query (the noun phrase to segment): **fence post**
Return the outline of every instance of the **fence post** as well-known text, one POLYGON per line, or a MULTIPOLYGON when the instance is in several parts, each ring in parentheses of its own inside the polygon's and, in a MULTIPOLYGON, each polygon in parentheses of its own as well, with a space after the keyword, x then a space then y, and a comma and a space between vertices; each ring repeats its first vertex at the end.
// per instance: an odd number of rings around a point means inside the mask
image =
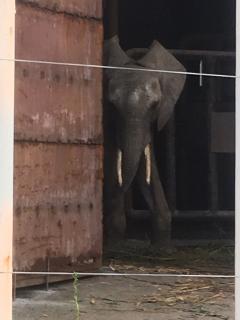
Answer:
MULTIPOLYGON (((12 320, 12 277, 11 273, 12 269, 12 246, 13 224, 13 172, 14 124, 14 72, 15 66, 13 62, 0 60, 0 273, 0 309, 1 319, 8 320, 12 320)), ((15 55, 14 49, 15 47, 15 0, 0 0, 0 59, 14 59, 15 55)))

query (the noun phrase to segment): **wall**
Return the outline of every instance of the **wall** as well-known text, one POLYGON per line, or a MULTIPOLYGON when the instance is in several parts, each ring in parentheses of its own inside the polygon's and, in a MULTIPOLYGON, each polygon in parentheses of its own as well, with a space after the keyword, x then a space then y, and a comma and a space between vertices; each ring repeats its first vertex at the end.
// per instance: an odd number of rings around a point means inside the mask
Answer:
MULTIPOLYGON (((60 65, 21 62, 17 62, 15 81, 15 133, 14 214, 14 269, 20 271, 76 271, 93 270, 101 266, 102 242, 102 113, 102 71, 98 69, 60 65)), ((41 0, 17 1, 16 22, 16 59, 91 64, 102 64, 102 21, 101 0, 62 0, 57 2, 41 0)), ((18 276, 17 285, 33 284, 45 281, 44 279, 23 278, 18 276)))

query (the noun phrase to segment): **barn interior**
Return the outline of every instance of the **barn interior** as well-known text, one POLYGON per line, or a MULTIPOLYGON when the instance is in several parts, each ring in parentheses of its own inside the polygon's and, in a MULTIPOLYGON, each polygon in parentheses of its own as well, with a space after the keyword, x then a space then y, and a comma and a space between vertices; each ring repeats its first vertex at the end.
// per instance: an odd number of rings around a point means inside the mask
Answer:
MULTIPOLYGON (((102 253, 102 109, 101 69, 95 69, 88 73, 85 69, 65 66, 22 63, 16 63, 15 116, 15 172, 14 259, 13 292, 16 297, 13 307, 13 319, 19 320, 50 319, 120 319, 123 313, 126 319, 160 319, 233 318, 234 306, 234 285, 232 278, 234 271, 234 250, 232 246, 200 246, 210 240, 220 240, 232 244, 234 235, 234 160, 234 80, 227 78, 188 76, 186 85, 173 117, 163 132, 156 134, 155 145, 158 167, 173 215, 173 238, 181 244, 173 253, 159 251, 148 245, 148 241, 123 241, 115 251, 102 253), (190 275, 207 274, 207 278, 185 278, 162 277, 162 274, 190 275), (210 274, 232 276, 228 278, 209 278, 210 274), (97 277, 88 277, 96 271, 103 274, 97 277), (88 272, 83 279, 79 272, 88 272), (160 277, 145 277, 146 273, 160 277), (132 272, 131 277, 121 276, 132 272), (30 287, 42 283, 42 287, 30 287), (70 282, 60 282, 68 278, 70 282), (30 288, 14 290, 26 286, 30 288)), ((235 52, 235 2, 231 0, 181 0, 107 0, 112 4, 119 1, 119 10, 104 11, 105 24, 110 19, 119 34, 123 48, 148 47, 154 38, 170 49, 189 71, 199 72, 201 62, 205 72, 234 74, 235 52)), ((67 61, 71 63, 100 64, 102 56, 102 0, 61 0, 57 6, 55 0, 18 0, 16 15, 16 58, 45 61, 67 61)), ((128 239, 148 239, 151 232, 148 209, 136 185, 133 186, 128 215, 128 239)), ((106 38, 110 32, 105 25, 106 38)))
POLYGON ((182 1, 172 0, 167 1, 163 0, 159 1, 155 0, 133 0, 130 2, 126 0, 121 0, 119 3, 119 30, 122 46, 126 49, 134 47, 148 47, 153 39, 157 39, 167 48, 172 49, 205 50, 234 51, 235 47, 235 1, 213 0, 210 2, 206 0, 186 0, 182 1))
MULTIPOLYGON (((226 78, 204 77, 200 80, 198 76, 188 76, 184 91, 175 109, 175 113, 165 129, 155 137, 155 150, 158 163, 158 167, 170 207, 173 213, 173 237, 183 242, 188 242, 212 240, 221 240, 228 241, 234 239, 234 215, 235 173, 234 136, 235 86, 234 79, 226 78), (219 142, 225 135, 227 142, 219 142), (217 125, 219 131, 213 131, 217 125)), ((211 73, 233 75, 235 71, 235 1, 215 0, 210 1, 204 0, 165 1, 151 0, 120 0, 118 6, 118 11, 114 8, 105 11, 105 35, 109 36, 108 22, 112 20, 112 29, 119 34, 121 45, 126 50, 132 48, 147 48, 155 38, 167 48, 182 62, 189 72, 199 72, 200 63, 205 73, 211 73)), ((150 229, 148 208, 137 186, 134 184, 128 219, 128 237, 133 238, 145 238, 150 229)))

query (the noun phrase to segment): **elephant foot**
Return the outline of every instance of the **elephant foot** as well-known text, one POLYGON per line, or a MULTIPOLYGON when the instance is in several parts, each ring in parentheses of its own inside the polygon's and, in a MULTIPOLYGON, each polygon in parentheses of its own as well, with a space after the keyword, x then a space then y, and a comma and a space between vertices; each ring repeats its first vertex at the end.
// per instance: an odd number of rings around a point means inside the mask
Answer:
POLYGON ((174 249, 172 242, 171 235, 171 231, 169 230, 160 230, 162 231, 155 232, 151 239, 151 245, 158 250, 162 252, 169 253, 173 253, 174 249))
POLYGON ((116 226, 116 225, 111 224, 107 226, 105 242, 108 246, 110 243, 110 245, 118 243, 124 240, 125 238, 125 230, 124 226, 119 226, 121 225, 116 226))
POLYGON ((125 233, 114 231, 116 232, 112 232, 108 233, 107 240, 106 242, 109 243, 118 243, 124 241, 125 237, 125 233))
POLYGON ((175 253, 176 253, 176 248, 170 244, 171 245, 165 246, 163 247, 161 243, 158 243, 154 242, 156 243, 151 243, 151 247, 154 253, 159 255, 160 256, 171 255, 175 253))
POLYGON ((117 214, 109 217, 106 224, 106 235, 108 242, 117 242, 122 240, 125 238, 126 226, 126 219, 124 215, 117 215, 117 214))
POLYGON ((108 253, 112 253, 117 255, 119 251, 120 252, 121 252, 123 247, 124 247, 126 239, 107 239, 109 240, 104 243, 104 251, 108 253))

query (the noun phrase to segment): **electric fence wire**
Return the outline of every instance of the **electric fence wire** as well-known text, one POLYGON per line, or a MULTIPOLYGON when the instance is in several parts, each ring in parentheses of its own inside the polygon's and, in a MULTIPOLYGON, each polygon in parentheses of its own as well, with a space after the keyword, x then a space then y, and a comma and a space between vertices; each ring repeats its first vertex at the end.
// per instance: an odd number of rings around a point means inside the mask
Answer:
POLYGON ((190 278, 240 278, 240 275, 236 275, 206 274, 184 274, 162 273, 128 273, 106 272, 39 272, 12 271, 6 272, 0 271, 0 274, 4 274, 25 275, 37 275, 44 276, 48 275, 55 276, 72 276, 77 274, 79 276, 98 276, 119 277, 128 277, 132 276, 143 277, 160 277, 171 278, 175 277, 190 278))
POLYGON ((140 68, 130 67, 108 66, 104 65, 89 64, 79 63, 55 62, 55 61, 34 60, 20 59, 16 59, 0 58, 0 61, 6 62, 21 63, 42 64, 52 65, 56 65, 74 67, 82 67, 87 68, 104 69, 130 71, 150 72, 157 73, 176 74, 192 76, 199 76, 203 77, 204 76, 208 77, 225 78, 235 79, 240 78, 240 75, 217 74, 212 73, 192 72, 184 71, 179 71, 159 69, 144 68, 144 67, 140 68))

